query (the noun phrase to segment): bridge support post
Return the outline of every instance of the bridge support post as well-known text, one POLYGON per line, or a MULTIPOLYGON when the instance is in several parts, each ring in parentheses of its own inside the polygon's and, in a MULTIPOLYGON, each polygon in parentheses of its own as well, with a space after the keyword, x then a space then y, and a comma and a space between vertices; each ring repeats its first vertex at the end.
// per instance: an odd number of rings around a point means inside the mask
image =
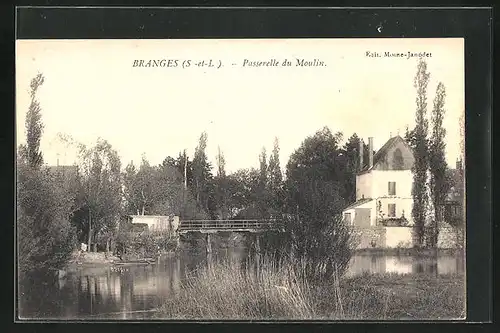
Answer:
POLYGON ((180 249, 181 243, 181 239, 180 239, 181 237, 178 233, 176 236, 176 249, 180 249))
POLYGON ((212 253, 211 242, 211 235, 210 233, 206 233, 206 249, 207 253, 212 253))
POLYGON ((260 245, 260 238, 258 233, 255 233, 255 257, 256 267, 257 277, 260 277, 260 263, 261 255, 260 257, 261 252, 260 245))

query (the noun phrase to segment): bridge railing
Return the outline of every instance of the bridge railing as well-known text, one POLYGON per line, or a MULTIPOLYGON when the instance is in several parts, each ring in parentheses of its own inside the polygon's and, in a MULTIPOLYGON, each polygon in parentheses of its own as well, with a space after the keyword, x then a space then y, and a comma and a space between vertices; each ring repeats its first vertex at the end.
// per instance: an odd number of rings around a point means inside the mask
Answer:
POLYGON ((277 225, 277 220, 254 220, 246 219, 244 220, 181 220, 179 226, 179 230, 187 230, 210 229, 256 229, 271 228, 277 225))

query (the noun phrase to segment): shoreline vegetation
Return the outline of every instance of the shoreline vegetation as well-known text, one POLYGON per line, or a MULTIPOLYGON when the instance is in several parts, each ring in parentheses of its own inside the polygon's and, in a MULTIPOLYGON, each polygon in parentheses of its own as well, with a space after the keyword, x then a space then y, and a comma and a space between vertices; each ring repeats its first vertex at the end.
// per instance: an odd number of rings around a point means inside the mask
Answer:
POLYGON ((201 268, 194 276, 188 277, 181 287, 180 291, 167 300, 154 316, 159 319, 163 318, 187 320, 277 320, 281 319, 294 320, 355 320, 364 319, 389 320, 462 319, 465 313, 465 280, 463 274, 443 275, 438 276, 431 274, 410 275, 392 274, 364 274, 352 277, 343 277, 312 281, 304 276, 304 266, 299 262, 288 262, 284 261, 279 264, 271 260, 263 259, 258 266, 256 261, 247 262, 244 269, 234 261, 221 262, 201 268))
MULTIPOLYGON (((314 279, 307 275, 309 268, 304 262, 293 259, 271 259, 268 255, 252 256, 245 261, 225 259, 208 260, 187 275, 181 283, 180 290, 176 292, 159 307, 151 310, 155 319, 204 320, 429 320, 444 320, 463 319, 465 312, 465 275, 461 273, 439 275, 435 273, 403 274, 389 273, 364 273, 353 276, 334 273, 330 279, 314 279)), ((84 254, 80 265, 75 266, 74 260, 69 269, 90 269, 116 265, 122 262, 117 256, 89 252, 84 254)), ((381 249, 371 248, 354 251, 354 255, 434 256, 432 249, 381 249)), ((438 251, 439 255, 460 255, 461 250, 443 249, 438 251)), ((179 247, 177 251, 163 252, 160 256, 175 256, 186 251, 179 247)), ((224 251, 225 246, 218 246, 218 251, 224 251)), ((144 264, 152 264, 146 260, 144 264)))

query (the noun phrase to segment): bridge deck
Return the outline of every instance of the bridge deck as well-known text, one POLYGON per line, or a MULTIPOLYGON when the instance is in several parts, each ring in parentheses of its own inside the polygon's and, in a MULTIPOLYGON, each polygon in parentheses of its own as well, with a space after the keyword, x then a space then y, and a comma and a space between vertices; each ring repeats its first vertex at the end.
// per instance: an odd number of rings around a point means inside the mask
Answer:
POLYGON ((277 228, 276 220, 251 220, 247 219, 245 220, 181 220, 178 230, 179 233, 196 232, 204 232, 208 233, 221 232, 262 232, 267 230, 277 228))

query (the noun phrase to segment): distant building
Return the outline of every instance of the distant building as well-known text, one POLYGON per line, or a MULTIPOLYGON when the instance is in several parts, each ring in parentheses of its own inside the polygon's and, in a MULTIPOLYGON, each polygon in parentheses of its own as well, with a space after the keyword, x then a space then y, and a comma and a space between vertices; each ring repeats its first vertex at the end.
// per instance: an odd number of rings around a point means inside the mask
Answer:
POLYGON ((412 194, 413 175, 411 170, 414 163, 414 157, 411 147, 399 136, 394 136, 387 142, 373 155, 373 139, 369 137, 369 160, 367 164, 363 164, 362 158, 363 154, 361 144, 360 159, 362 168, 356 176, 356 201, 344 209, 343 217, 350 225, 363 227, 374 226, 381 224, 412 224, 411 212, 413 203, 412 194))
POLYGON ((151 215, 129 215, 132 224, 136 224, 147 225, 148 231, 176 231, 179 225, 179 216, 173 216, 151 215))

